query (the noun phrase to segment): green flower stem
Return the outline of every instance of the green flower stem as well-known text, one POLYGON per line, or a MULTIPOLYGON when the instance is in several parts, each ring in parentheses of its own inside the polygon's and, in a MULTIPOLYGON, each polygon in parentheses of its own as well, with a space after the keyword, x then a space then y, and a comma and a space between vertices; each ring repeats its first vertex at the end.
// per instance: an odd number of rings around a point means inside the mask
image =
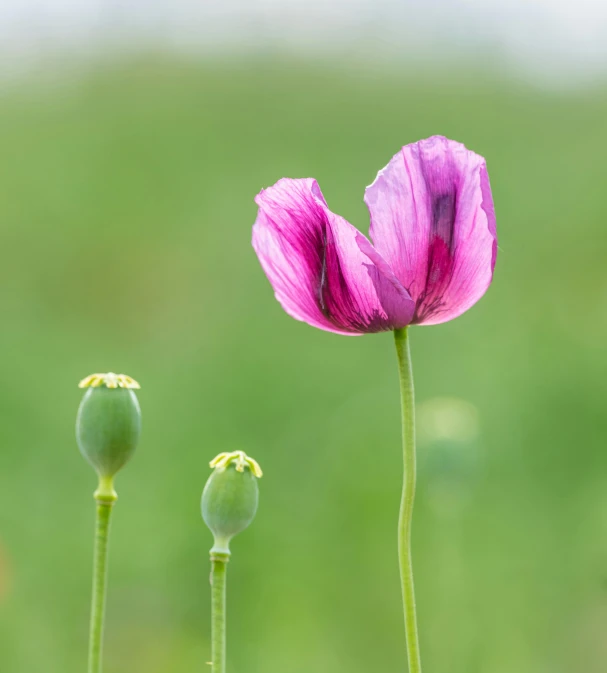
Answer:
POLYGON ((212 673, 225 673, 226 669, 226 581, 227 563, 230 556, 226 554, 212 553, 211 558, 212 567, 211 578, 212 620, 212 673))
POLYGON ((111 478, 100 478, 99 487, 95 494, 97 505, 94 554, 92 600, 91 612, 89 646, 88 673, 101 673, 102 648, 106 592, 108 549, 110 522, 110 517, 113 505, 117 498, 111 478))
POLYGON ((403 488, 400 509, 398 532, 398 543, 406 638, 409 673, 421 673, 421 664, 417 623, 411 551, 411 539, 412 519, 416 480, 415 415, 415 408, 413 376, 407 327, 394 331, 399 371, 402 409, 402 432, 404 468, 403 488))

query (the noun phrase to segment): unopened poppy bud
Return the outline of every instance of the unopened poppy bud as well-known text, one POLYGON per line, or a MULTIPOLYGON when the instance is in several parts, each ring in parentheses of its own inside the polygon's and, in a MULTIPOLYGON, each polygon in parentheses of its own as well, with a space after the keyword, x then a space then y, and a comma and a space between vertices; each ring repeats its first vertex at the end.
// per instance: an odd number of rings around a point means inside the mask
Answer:
POLYGON ((139 384, 129 376, 108 373, 91 375, 81 381, 78 387, 87 389, 78 411, 76 425, 76 436, 81 453, 96 470, 102 482, 110 483, 115 474, 122 468, 131 457, 139 440, 141 428, 141 412, 134 390, 140 388, 139 384))
POLYGON ((230 556, 229 543, 232 537, 247 528, 255 516, 258 505, 258 488, 257 479, 263 475, 258 463, 241 451, 236 452, 219 454, 210 464, 214 469, 206 484, 202 495, 201 506, 203 519, 214 535, 214 545, 210 553, 230 556))

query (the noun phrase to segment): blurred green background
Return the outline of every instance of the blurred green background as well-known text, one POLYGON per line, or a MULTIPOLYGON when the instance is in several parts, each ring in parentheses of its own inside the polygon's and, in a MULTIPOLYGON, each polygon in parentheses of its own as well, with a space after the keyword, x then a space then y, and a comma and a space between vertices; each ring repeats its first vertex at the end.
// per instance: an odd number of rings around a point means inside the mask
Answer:
POLYGON ((271 59, 201 65, 168 58, 143 58, 94 69, 64 83, 32 79, 5 89, 0 100, 0 304, 2 308, 0 422, 0 670, 4 673, 78 673, 85 668, 91 579, 95 475, 77 452, 73 431, 81 378, 94 371, 126 372, 140 381, 145 430, 137 455, 116 481, 120 498, 113 517, 105 665, 108 673, 202 672, 209 657, 209 534, 199 516, 199 497, 209 473, 208 462, 219 451, 245 449, 264 467, 259 514, 253 526, 234 541, 229 573, 229 670, 247 673, 354 673, 406 670, 396 550, 396 526, 401 474, 398 386, 391 334, 346 338, 315 330, 283 314, 249 244, 256 192, 283 176, 317 178, 330 206, 366 232, 369 223, 362 192, 401 145, 441 132, 487 157, 497 211, 500 248, 494 283, 486 297, 466 315, 447 325, 411 331, 419 410, 419 487, 414 526, 414 556, 424 669, 436 673, 601 673, 607 666, 607 477, 605 395, 607 320, 605 157, 607 148, 607 87, 559 95, 468 70, 411 74, 371 70, 357 72, 271 59))

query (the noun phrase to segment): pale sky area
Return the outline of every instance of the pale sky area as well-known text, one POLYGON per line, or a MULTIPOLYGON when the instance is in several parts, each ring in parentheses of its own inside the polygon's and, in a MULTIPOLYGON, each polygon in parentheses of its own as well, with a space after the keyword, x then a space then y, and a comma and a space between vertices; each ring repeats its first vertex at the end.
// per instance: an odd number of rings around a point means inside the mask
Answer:
POLYGON ((599 77, 607 78, 607 0, 333 0, 226 0, 211 3, 204 0, 0 0, 0 71, 14 73, 54 62, 52 57, 75 63, 84 56, 145 48, 205 54, 275 51, 339 59, 418 64, 457 57, 510 69, 517 77, 561 86, 574 85, 599 77))

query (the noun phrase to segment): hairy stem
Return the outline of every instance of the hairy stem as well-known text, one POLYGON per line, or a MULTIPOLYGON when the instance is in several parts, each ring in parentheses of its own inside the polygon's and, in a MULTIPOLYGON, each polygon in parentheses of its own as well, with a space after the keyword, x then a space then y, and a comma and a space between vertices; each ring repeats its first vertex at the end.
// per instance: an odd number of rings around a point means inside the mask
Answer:
POLYGON ((404 468, 403 486, 398 527, 398 539, 399 559, 405 624, 407 655, 408 659, 409 673, 421 673, 421 664, 417 623, 411 551, 411 539, 412 519, 416 480, 415 415, 415 408, 413 376, 407 327, 395 330, 395 341, 398 360, 402 410, 402 433, 404 468))
POLYGON ((212 554, 211 559, 212 566, 211 577, 212 623, 212 673, 225 673, 226 669, 226 579, 228 556, 224 554, 212 554))

